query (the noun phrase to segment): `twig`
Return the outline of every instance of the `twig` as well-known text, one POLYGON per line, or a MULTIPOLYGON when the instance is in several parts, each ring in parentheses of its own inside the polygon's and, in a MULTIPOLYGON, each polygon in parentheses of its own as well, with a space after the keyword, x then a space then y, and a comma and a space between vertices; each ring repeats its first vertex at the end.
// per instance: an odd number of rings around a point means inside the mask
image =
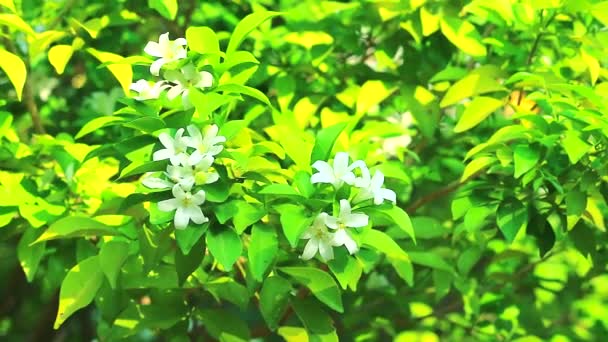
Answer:
POLYGON ((426 204, 453 192, 471 180, 474 179, 481 174, 485 172, 485 170, 481 170, 473 174, 463 181, 457 181, 452 183, 445 187, 431 193, 417 200, 405 209, 410 214, 412 214, 418 210, 418 209, 426 204))

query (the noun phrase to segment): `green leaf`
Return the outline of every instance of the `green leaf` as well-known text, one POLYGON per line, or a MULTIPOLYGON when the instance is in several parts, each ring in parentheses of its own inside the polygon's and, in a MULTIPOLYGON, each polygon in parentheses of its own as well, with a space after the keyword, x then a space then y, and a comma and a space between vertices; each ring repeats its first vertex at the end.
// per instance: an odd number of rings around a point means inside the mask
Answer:
POLYGON ((32 282, 37 271, 38 267, 46 249, 46 243, 41 243, 30 246, 41 234, 42 230, 31 227, 26 229, 19 242, 17 248, 17 255, 22 269, 28 282, 32 282))
POLYGON ((567 130, 562 141, 562 145, 568 156, 571 163, 576 164, 589 150, 590 146, 584 141, 580 138, 577 132, 571 130, 567 130))
POLYGON ((233 312, 226 309, 218 308, 212 308, 208 309, 197 309, 200 320, 207 331, 216 341, 228 342, 250 341, 249 330, 247 324, 240 316, 233 312))
MULTIPOLYGON (((220 54, 220 46, 218 38, 215 32, 211 28, 207 27, 189 27, 186 31, 186 39, 188 43, 188 48, 192 51, 197 52, 201 54, 220 54)), ((209 57, 209 60, 212 65, 219 63, 219 56, 215 56, 209 57)))
POLYGON ((257 193, 264 195, 290 196, 296 196, 300 197, 301 196, 292 186, 285 184, 270 184, 262 189, 257 193))
POLYGON ((115 62, 118 64, 110 64, 106 66, 116 79, 117 79, 123 90, 125 95, 129 96, 129 89, 132 82, 133 76, 132 66, 129 64, 120 64, 124 59, 122 56, 108 52, 100 51, 93 48, 87 48, 86 51, 92 55, 102 63, 115 62))
POLYGON ((126 122, 121 126, 133 128, 147 133, 151 133, 161 129, 166 128, 165 122, 159 118, 155 117, 142 117, 126 122))
POLYGON ((317 134, 311 156, 311 164, 319 160, 326 161, 329 159, 330 155, 335 142, 338 138, 341 132, 343 131, 347 124, 345 123, 339 123, 325 128, 319 131, 317 134))
POLYGON ((248 227, 257 222, 267 214, 264 208, 259 205, 254 205, 244 201, 235 201, 235 206, 236 212, 234 213, 233 222, 236 230, 239 235, 248 227))
POLYGON ((249 15, 244 18, 237 25, 230 38, 226 52, 227 55, 229 55, 236 51, 242 42, 248 34, 261 24, 270 18, 281 14, 282 13, 267 11, 262 11, 260 12, 256 12, 249 15))
POLYGON ((545 217, 536 211, 538 210, 531 210, 531 216, 530 221, 527 227, 526 234, 536 237, 536 243, 539 249, 540 255, 542 257, 546 255, 553 247, 555 243, 556 239, 555 233, 551 226, 545 217))
POLYGON ((227 83, 216 87, 214 90, 216 92, 222 92, 225 94, 243 94, 252 97, 269 106, 272 107, 272 106, 267 96, 259 90, 254 88, 234 83, 227 83))
POLYGON ((278 243, 276 231, 273 227, 261 224, 255 224, 252 229, 251 238, 248 251, 249 266, 255 279, 261 282, 268 268, 273 262, 278 250, 278 243))
POLYGON ((292 306, 296 314, 302 323, 309 332, 322 334, 331 333, 334 329, 332 319, 319 305, 317 301, 312 298, 306 298, 302 299, 296 298, 292 298, 292 306))
POLYGON ((411 286, 413 285, 413 268, 409 256, 392 238, 385 233, 374 229, 368 229, 363 235, 361 241, 364 246, 369 246, 386 255, 397 272, 399 276, 411 286))
POLYGON ((240 256, 242 251, 242 242, 240 238, 234 230, 224 226, 219 228, 210 230, 206 235, 207 247, 216 260, 227 270, 231 269, 233 265, 240 256))
POLYGON ((466 131, 474 127, 503 105, 503 101, 488 97, 480 96, 474 98, 467 106, 464 111, 457 124, 454 128, 454 132, 458 133, 466 131))
POLYGON ((457 103, 462 100, 476 95, 493 92, 507 90, 497 80, 500 75, 500 71, 497 67, 490 65, 480 67, 469 74, 452 85, 448 90, 440 103, 440 107, 443 108, 457 103))
POLYGON ((457 263, 457 267, 460 273, 466 276, 479 260, 483 252, 480 248, 475 246, 476 247, 471 247, 462 252, 462 254, 458 258, 457 263))
POLYGON ((59 44, 61 45, 56 45, 50 48, 48 54, 49 61, 55 69, 57 73, 62 75, 68 62, 72 56, 74 50, 71 45, 63 45, 59 44))
POLYGON ((313 219, 305 209, 300 206, 290 204, 280 205, 278 209, 280 214, 280 221, 284 234, 293 249, 296 247, 300 236, 310 225, 313 219))
POLYGON ((433 239, 441 237, 447 235, 448 231, 436 218, 424 216, 419 216, 413 217, 411 219, 417 239, 433 239))
POLYGON ((467 180, 485 168, 491 165, 496 161, 495 157, 486 156, 480 157, 475 159, 468 164, 466 166, 461 177, 460 181, 463 182, 467 180))
POLYGON ((191 250, 197 243, 202 236, 208 229, 210 223, 205 223, 201 225, 197 225, 192 223, 185 229, 175 230, 175 237, 179 248, 184 255, 189 255, 191 250))
POLYGON ((148 0, 148 6, 153 9, 154 9, 160 14, 167 19, 171 20, 175 20, 178 10, 178 4, 177 0, 148 0))
POLYGON ((408 214, 404 210, 397 206, 393 205, 391 206, 382 208, 382 209, 371 208, 365 210, 371 215, 377 215, 382 216, 390 220, 396 225, 404 232, 410 236, 414 242, 416 242, 415 233, 410 219, 408 214))
POLYGON ((356 291, 358 282, 362 275, 363 269, 362 265, 354 258, 348 255, 347 251, 342 248, 334 250, 334 259, 328 262, 329 268, 336 278, 343 290, 350 286, 352 291, 356 291))
POLYGON ((513 152, 514 162, 514 177, 518 178, 525 173, 533 168, 538 162, 540 158, 540 153, 536 147, 532 145, 523 144, 525 145, 518 145, 514 148, 513 152))
MULTIPOLYGON (((192 248, 190 248, 189 253, 185 254, 181 248, 176 248, 175 253, 175 264, 178 280, 178 284, 181 286, 194 271, 200 266, 203 259, 205 255, 205 240, 200 237, 192 248)), ((193 228, 188 228, 185 230, 190 230, 193 228)))
POLYGON ((486 49, 481 41, 481 37, 474 26, 470 22, 461 20, 456 17, 449 17, 445 16, 440 19, 440 27, 442 32, 446 38, 464 52, 474 57, 482 57, 486 55, 486 49))
POLYGON ((566 195, 565 199, 566 205, 566 211, 568 216, 573 216, 580 217, 585 211, 587 204, 588 197, 586 193, 578 190, 569 191, 566 195))
POLYGON ((429 267, 435 269, 441 270, 449 272, 454 275, 456 274, 455 270, 440 256, 433 252, 425 252, 409 251, 408 255, 413 263, 429 267))
POLYGON ((92 218, 81 216, 69 216, 58 220, 53 223, 49 227, 33 244, 39 243, 43 241, 58 239, 62 239, 95 235, 99 235, 103 236, 108 235, 120 235, 123 233, 118 228, 118 226, 112 226, 101 222, 92 218))
POLYGON ((283 267, 278 269, 287 274, 309 289, 315 297, 332 309, 338 312, 342 313, 343 309, 341 293, 333 278, 325 272, 313 267, 283 267))
POLYGON ((129 243, 118 240, 112 240, 104 242, 99 252, 99 265, 109 282, 112 289, 116 288, 116 281, 121 269, 129 254, 129 243))
POLYGON ((528 210, 521 201, 515 200, 508 200, 502 202, 498 207, 496 216, 497 224, 499 228, 509 243, 512 242, 519 231, 528 221, 528 210))
POLYGON ((263 318, 270 329, 274 331, 277 327, 286 309, 292 288, 290 282, 284 279, 284 278, 274 275, 265 279, 260 293, 259 308, 263 318))
POLYGON ((86 123, 75 136, 74 139, 78 139, 99 129, 103 127, 108 126, 111 124, 117 124, 120 122, 124 121, 124 118, 115 116, 103 116, 94 119, 86 123))
POLYGON ((246 310, 249 300, 249 293, 247 288, 233 280, 231 277, 221 277, 208 282, 204 283, 204 288, 208 291, 219 301, 223 299, 237 305, 242 310, 246 310))
POLYGON ((85 307, 91 303, 102 283, 103 279, 103 274, 100 267, 98 256, 93 256, 82 261, 71 269, 67 274, 61 285, 59 300, 59 305, 56 319, 53 327, 57 329, 75 312, 80 309, 85 307))
POLYGON ((16 91, 18 100, 21 101, 23 89, 26 80, 27 72, 25 64, 19 57, 1 48, 0 49, 0 66, 7 75, 12 84, 16 91))
POLYGON ((167 164, 167 160, 160 160, 158 161, 137 161, 133 162, 123 169, 119 177, 119 180, 135 175, 143 174, 148 172, 163 171, 166 169, 167 164))

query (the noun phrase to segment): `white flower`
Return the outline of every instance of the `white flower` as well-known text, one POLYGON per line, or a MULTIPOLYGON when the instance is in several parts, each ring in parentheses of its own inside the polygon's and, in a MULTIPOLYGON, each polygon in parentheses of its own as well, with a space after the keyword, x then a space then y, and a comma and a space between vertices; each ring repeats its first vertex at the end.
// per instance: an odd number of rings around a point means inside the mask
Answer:
POLYGON ((173 196, 176 198, 160 201, 158 205, 159 210, 167 212, 173 211, 175 210, 174 224, 177 229, 185 229, 187 226, 190 220, 197 224, 207 223, 209 218, 205 217, 200 207, 205 201, 205 192, 201 189, 194 195, 190 192, 185 190, 177 183, 172 190, 173 196))
POLYGON ((329 232, 325 224, 325 220, 328 215, 327 213, 320 213, 315 219, 312 225, 302 234, 301 239, 309 239, 301 256, 302 260, 308 260, 314 257, 318 251, 323 261, 331 260, 334 258, 333 247, 339 245, 335 243, 334 234, 329 232))
POLYGON ((219 174, 211 169, 214 159, 211 155, 202 155, 194 153, 188 160, 188 164, 192 167, 194 176, 195 182, 198 185, 208 184, 216 182, 219 178, 219 174))
POLYGON ((359 187, 360 191, 353 200, 355 202, 360 202, 369 199, 373 199, 374 204, 379 205, 386 199, 390 201, 394 204, 396 204, 396 193, 390 189, 382 188, 384 181, 384 176, 381 171, 376 171, 373 177, 370 177, 370 173, 367 167, 362 169, 362 177, 356 179, 355 186, 359 187))
POLYGON ((168 86, 165 81, 160 81, 152 84, 144 79, 141 79, 136 82, 131 84, 129 89, 137 92, 139 95, 134 97, 135 100, 142 101, 152 99, 157 99, 164 88, 165 90, 168 86))
POLYGON ((335 242, 338 246, 343 245, 347 248, 350 254, 353 254, 358 251, 358 247, 356 243, 348 233, 345 228, 350 227, 355 228, 367 226, 370 218, 365 214, 359 213, 352 213, 350 204, 348 200, 342 199, 340 202, 340 209, 338 217, 330 216, 329 215, 325 216, 325 223, 329 228, 337 230, 335 234, 335 242))
POLYGON ((204 134, 194 125, 186 126, 190 136, 187 140, 187 146, 197 149, 190 157, 195 159, 202 158, 206 155, 213 157, 221 152, 224 146, 218 144, 225 142, 226 138, 223 136, 217 136, 219 129, 217 125, 213 125, 209 126, 205 129, 204 134))
POLYGON ((173 183, 178 184, 186 191, 190 191, 195 182, 194 173, 192 167, 186 166, 188 165, 183 166, 179 165, 168 165, 166 175, 173 183))
POLYGON ((176 84, 170 88, 167 95, 170 101, 181 94, 184 107, 190 107, 189 94, 189 87, 204 88, 212 87, 213 82, 213 78, 212 74, 206 71, 197 71, 193 64, 187 64, 179 70, 169 70, 164 73, 165 79, 176 84))
POLYGON ((187 137, 183 137, 184 128, 178 129, 174 138, 171 138, 170 135, 164 132, 159 135, 159 139, 165 148, 154 152, 153 156, 153 160, 157 161, 159 160, 170 159, 171 164, 178 165, 188 158, 188 155, 186 154, 187 148, 186 141, 187 137))
POLYGON ((311 176, 311 183, 332 183, 337 190, 344 182, 351 185, 355 182, 355 176, 352 171, 357 167, 365 167, 365 164, 360 160, 356 161, 349 165, 349 155, 345 152, 340 152, 336 154, 333 163, 333 168, 326 161, 317 161, 311 166, 319 171, 311 176))
POLYGON ((154 42, 148 42, 144 49, 145 52, 150 55, 159 58, 158 60, 154 61, 150 67, 150 72, 157 77, 161 68, 164 64, 179 60, 180 59, 186 58, 187 54, 184 47, 188 44, 185 38, 179 38, 173 41, 169 40, 169 33, 164 34, 160 35, 158 43, 154 42))

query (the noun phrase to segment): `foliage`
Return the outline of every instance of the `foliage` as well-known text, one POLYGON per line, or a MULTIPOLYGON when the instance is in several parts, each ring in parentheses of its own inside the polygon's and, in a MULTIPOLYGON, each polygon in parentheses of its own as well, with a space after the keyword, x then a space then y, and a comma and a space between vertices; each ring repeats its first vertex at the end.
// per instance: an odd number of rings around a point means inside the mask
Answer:
POLYGON ((0 2, 0 88, 6 95, 0 102, 0 277, 5 280, 0 288, 0 337, 10 340, 61 338, 112 340, 323 340, 500 340, 598 340, 608 335, 606 216, 608 212, 608 70, 608 1, 559 1, 476 0, 468 1, 361 0, 356 2, 271 0, 226 2, 158 0, 149 2, 4 0, 0 2))

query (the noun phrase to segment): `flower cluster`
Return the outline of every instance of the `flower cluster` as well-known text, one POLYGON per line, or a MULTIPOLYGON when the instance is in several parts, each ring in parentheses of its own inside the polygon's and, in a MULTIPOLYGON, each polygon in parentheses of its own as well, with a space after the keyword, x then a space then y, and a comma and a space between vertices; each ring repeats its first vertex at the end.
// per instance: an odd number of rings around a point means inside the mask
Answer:
MULTIPOLYGON (((141 101, 159 98, 163 90, 167 89, 167 96, 170 101, 182 94, 182 102, 185 108, 192 107, 189 98, 189 87, 193 87, 201 89, 211 87, 213 83, 213 78, 212 74, 206 71, 198 71, 194 64, 188 62, 178 69, 172 69, 166 70, 163 74, 164 80, 153 82, 141 79, 131 85, 130 89, 138 93, 134 98, 141 101)), ((144 49, 146 53, 158 59, 153 62, 150 67, 151 74, 158 77, 161 69, 167 64, 187 58, 187 42, 185 38, 179 38, 173 41, 169 40, 169 34, 165 33, 160 36, 158 42, 148 42, 144 49)))
POLYGON ((202 132, 195 125, 190 125, 185 128, 180 128, 173 137, 166 133, 160 133, 159 139, 164 148, 154 152, 153 157, 154 161, 169 160, 170 164, 160 178, 149 174, 141 181, 146 187, 154 189, 164 189, 171 188, 174 198, 158 202, 159 210, 168 212, 175 211, 174 224, 177 229, 182 229, 186 228, 190 220, 197 224, 207 223, 208 218, 204 216, 200 206, 205 202, 205 192, 201 189, 196 192, 192 191, 195 187, 216 182, 220 177, 212 168, 215 158, 223 149, 222 143, 226 141, 225 137, 218 135, 218 128, 215 124, 208 127, 202 132), (185 129, 190 136, 184 136, 185 129))
POLYGON ((308 261, 318 253, 325 262, 334 258, 333 248, 344 245, 351 255, 358 251, 358 245, 347 230, 351 228, 358 228, 368 226, 369 218, 366 214, 353 212, 351 204, 360 204, 371 199, 375 205, 380 205, 386 200, 396 204, 396 193, 389 189, 383 188, 384 176, 381 171, 376 171, 372 177, 365 163, 361 159, 349 164, 349 153, 341 152, 336 154, 332 165, 324 161, 317 161, 311 166, 319 172, 312 175, 311 183, 325 183, 332 184, 336 191, 346 184, 357 189, 351 200, 345 199, 340 199, 338 213, 332 216, 324 212, 319 213, 313 223, 302 235, 300 239, 308 239, 301 258, 308 261), (360 176, 355 175, 355 169, 359 169, 360 176))

